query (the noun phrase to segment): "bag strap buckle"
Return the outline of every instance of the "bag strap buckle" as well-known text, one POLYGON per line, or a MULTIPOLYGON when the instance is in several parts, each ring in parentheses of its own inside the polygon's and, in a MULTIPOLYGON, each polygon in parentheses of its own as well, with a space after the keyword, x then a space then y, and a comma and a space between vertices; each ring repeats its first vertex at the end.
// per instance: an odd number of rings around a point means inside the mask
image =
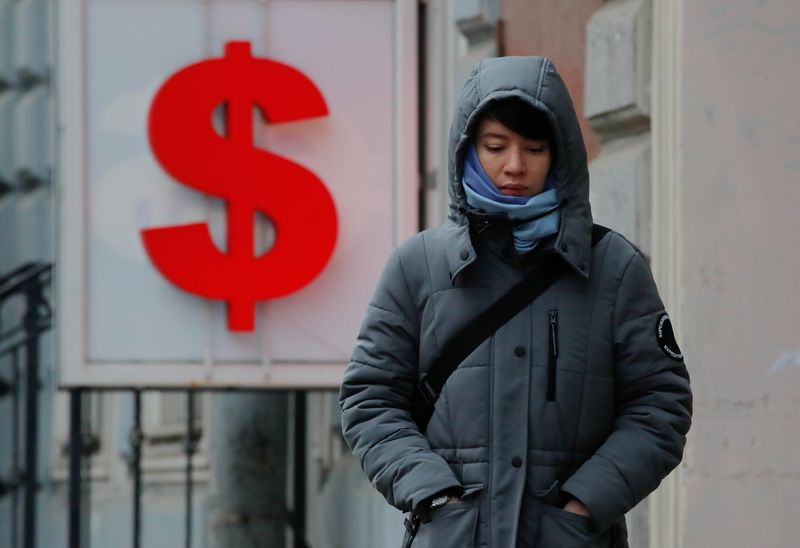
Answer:
POLYGON ((406 518, 404 521, 405 528, 411 536, 413 538, 416 534, 419 528, 420 523, 420 519, 419 515, 415 514, 411 514, 410 518, 406 518))

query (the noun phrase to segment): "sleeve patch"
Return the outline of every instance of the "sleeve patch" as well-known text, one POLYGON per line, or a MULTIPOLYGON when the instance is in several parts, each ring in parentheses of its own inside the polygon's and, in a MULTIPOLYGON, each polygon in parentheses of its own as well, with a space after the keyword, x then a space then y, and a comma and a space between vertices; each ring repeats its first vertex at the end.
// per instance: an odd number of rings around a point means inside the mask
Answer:
POLYGON ((682 362, 684 358, 675 338, 673 328, 669 317, 667 313, 663 313, 658 319, 656 325, 656 336, 660 349, 671 359, 677 361, 682 362))

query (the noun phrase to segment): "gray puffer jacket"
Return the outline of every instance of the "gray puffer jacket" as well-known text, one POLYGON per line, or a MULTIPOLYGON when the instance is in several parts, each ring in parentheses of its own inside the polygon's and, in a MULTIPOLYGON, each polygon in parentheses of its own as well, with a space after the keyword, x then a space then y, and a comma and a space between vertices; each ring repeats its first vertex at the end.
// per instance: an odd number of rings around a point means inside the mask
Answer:
POLYGON ((421 510, 420 502, 448 488, 464 489, 461 501, 433 510, 420 525, 413 547, 571 548, 627 545, 623 515, 652 491, 680 461, 691 420, 692 399, 688 374, 646 259, 634 245, 612 230, 593 249, 586 152, 571 98, 551 61, 540 57, 502 57, 480 61, 463 88, 451 127, 449 172, 451 212, 446 223, 411 237, 391 255, 369 306, 340 393, 343 433, 371 482, 391 504, 403 511, 421 510), (469 211, 460 181, 466 148, 476 121, 490 101, 516 96, 545 112, 555 129, 557 190, 561 209, 560 229, 527 257, 519 258, 513 248, 511 227, 503 220, 469 211), (409 414, 415 385, 448 339, 536 266, 537 260, 549 251, 570 264, 566 275, 479 346, 449 378, 425 432, 420 432, 409 414), (560 509, 570 495, 584 502, 592 519, 560 509))

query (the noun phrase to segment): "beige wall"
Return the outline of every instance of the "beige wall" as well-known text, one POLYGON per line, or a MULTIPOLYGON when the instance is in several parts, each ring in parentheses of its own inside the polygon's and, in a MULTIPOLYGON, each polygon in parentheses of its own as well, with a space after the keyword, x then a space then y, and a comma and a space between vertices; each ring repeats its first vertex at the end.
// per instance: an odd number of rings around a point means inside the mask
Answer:
POLYGON ((681 272, 682 340, 695 396, 695 412, 686 461, 684 547, 797 547, 800 533, 797 504, 800 487, 800 247, 800 5, 797 0, 688 0, 683 3, 682 140, 682 268, 681 272))

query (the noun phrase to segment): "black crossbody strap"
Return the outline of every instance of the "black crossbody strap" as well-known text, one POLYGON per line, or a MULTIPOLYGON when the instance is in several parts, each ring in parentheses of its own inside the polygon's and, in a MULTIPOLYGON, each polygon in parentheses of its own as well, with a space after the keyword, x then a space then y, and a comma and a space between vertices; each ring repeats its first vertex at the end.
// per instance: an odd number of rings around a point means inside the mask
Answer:
MULTIPOLYGON (((532 302, 563 275, 568 265, 553 252, 531 275, 524 278, 466 326, 445 345, 439 357, 432 365, 427 374, 419 381, 412 408, 412 416, 422 432, 432 416, 434 406, 447 380, 463 360, 503 325, 532 302)), ((592 231, 592 248, 596 245, 609 230, 603 226, 595 224, 592 231)))

